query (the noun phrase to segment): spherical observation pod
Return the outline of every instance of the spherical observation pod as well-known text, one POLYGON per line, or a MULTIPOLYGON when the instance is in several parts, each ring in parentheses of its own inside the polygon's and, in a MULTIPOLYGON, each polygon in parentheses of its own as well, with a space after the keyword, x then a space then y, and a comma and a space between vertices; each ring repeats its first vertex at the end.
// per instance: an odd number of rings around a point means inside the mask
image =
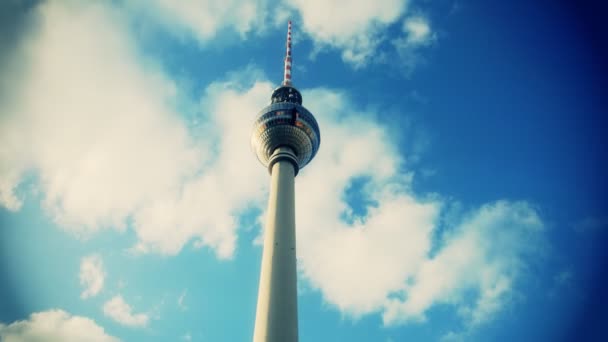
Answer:
MULTIPOLYGON (((273 153, 278 147, 288 147, 292 149, 296 157, 297 162, 296 169, 296 173, 313 159, 319 149, 320 143, 320 133, 318 125, 313 115, 305 108, 296 102, 276 102, 270 104, 259 112, 257 118, 254 123, 251 141, 252 147, 258 158, 262 164, 269 168, 271 167, 270 160, 273 153)), ((301 96, 298 102, 301 102, 301 96)))

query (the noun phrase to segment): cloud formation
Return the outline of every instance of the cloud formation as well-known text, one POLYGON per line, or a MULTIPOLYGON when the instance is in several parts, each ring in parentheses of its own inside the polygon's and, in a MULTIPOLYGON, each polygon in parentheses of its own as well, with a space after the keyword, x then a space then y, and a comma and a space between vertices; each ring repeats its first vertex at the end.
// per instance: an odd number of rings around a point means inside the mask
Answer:
POLYGON ((79 316, 73 316, 62 310, 50 310, 31 314, 28 320, 22 321, 17 321, 7 325, 0 323, 0 340, 7 342, 36 341, 51 341, 74 342, 88 341, 95 342, 119 342, 119 339, 107 334, 104 329, 88 318, 79 316))
MULTIPOLYGON (((175 99, 176 85, 164 71, 137 53, 120 12, 94 3, 80 6, 50 3, 39 7, 40 30, 23 46, 27 68, 16 102, 5 110, 11 114, 0 118, 0 180, 0 198, 9 209, 19 207, 14 191, 26 172, 34 170, 45 209, 58 224, 77 235, 89 235, 103 228, 124 229, 131 227, 138 237, 133 251, 174 255, 190 243, 211 248, 220 259, 235 255, 239 215, 251 207, 264 208, 269 177, 249 149, 250 126, 256 112, 266 104, 273 86, 255 71, 245 70, 207 86, 200 101, 205 123, 194 137, 171 104, 175 99)), ((321 293, 327 302, 352 318, 379 312, 387 325, 424 320, 426 312, 436 304, 452 305, 469 325, 481 324, 506 306, 524 271, 531 243, 544 226, 533 207, 525 202, 500 201, 479 207, 451 226, 435 245, 444 201, 439 195, 419 195, 412 191, 413 170, 407 170, 407 158, 374 113, 356 108, 347 94, 336 89, 312 89, 303 91, 306 106, 317 116, 323 137, 322 146, 315 160, 299 174, 297 181, 298 252, 300 273, 307 282, 321 293), (357 191, 364 208, 358 208, 346 195, 348 189, 357 191)), ((104 313, 124 325, 146 326, 148 314, 135 314, 120 295, 104 303, 104 313)), ((433 36, 422 21, 405 22, 405 43, 423 47, 433 36)), ((369 22, 389 23, 397 18, 388 9, 367 8, 379 18, 369 22)), ((338 28, 331 26, 319 29, 331 38, 338 28)), ((362 13, 357 25, 368 25, 362 13)), ((400 2, 387 2, 388 6, 406 6, 400 2)))
POLYGON ((171 105, 175 98, 175 84, 158 68, 138 54, 127 32, 125 21, 119 12, 98 3, 81 5, 50 2, 37 7, 38 30, 22 44, 24 71, 16 83, 19 91, 12 104, 2 103, 5 115, 0 118, 0 192, 3 206, 17 210, 21 202, 15 190, 25 174, 34 171, 44 207, 55 222, 76 235, 87 236, 103 228, 126 229, 128 218, 133 217, 140 242, 137 250, 158 251, 168 254, 177 253, 187 241, 197 237, 199 246, 206 245, 217 250, 219 256, 228 257, 233 253, 235 240, 230 209, 215 208, 223 214, 222 222, 200 214, 199 203, 212 202, 212 189, 203 189, 203 195, 196 194, 197 186, 216 186, 213 178, 193 180, 210 159, 210 141, 194 141, 185 125, 171 105), (175 218, 177 200, 182 199, 182 217, 175 218), (171 232, 158 236, 151 224, 171 232), (190 203, 183 196, 204 196, 190 203), (181 189, 186 181, 191 181, 188 189, 181 189))
POLYGON ((48 3, 39 8, 40 31, 24 44, 28 71, 23 77, 19 101, 4 110, 12 115, 0 118, 2 135, 0 197, 6 207, 18 209, 19 201, 14 191, 25 173, 34 170, 37 175, 45 209, 58 224, 77 235, 89 235, 103 228, 125 229, 130 217, 139 240, 134 251, 176 254, 192 239, 196 246, 207 246, 215 250, 219 257, 227 258, 233 255, 236 238, 236 219, 240 211, 263 199, 265 183, 254 181, 263 179, 264 170, 252 166, 257 162, 248 149, 251 118, 266 101, 272 85, 262 83, 243 94, 227 91, 221 82, 208 88, 202 106, 209 122, 197 134, 205 139, 193 139, 184 122, 170 104, 175 100, 175 85, 162 70, 149 63, 134 50, 121 14, 110 8, 94 4, 76 6, 48 3), (253 170, 242 178, 242 168, 253 170))
POLYGON ((356 67, 362 66, 368 63, 373 56, 377 47, 385 38, 385 31, 388 26, 398 20, 406 10, 408 1, 404 0, 355 1, 335 0, 288 0, 287 4, 301 16, 304 31, 320 46, 330 46, 342 50, 342 58, 356 67))
POLYGON ((404 285, 396 297, 387 299, 383 316, 385 324, 393 324, 401 321, 425 319, 424 314, 432 305, 443 304, 457 305, 459 314, 469 323, 474 326, 489 320, 509 301, 518 280, 526 266, 526 260, 539 251, 539 234, 543 228, 543 224, 535 210, 528 203, 499 201, 495 203, 485 205, 469 214, 442 242, 443 246, 435 255, 424 260, 411 276, 411 281, 404 285), (472 293, 474 297, 472 303, 466 296, 472 293))
MULTIPOLYGON (((384 126, 375 119, 375 113, 362 111, 353 107, 347 94, 331 89, 315 89, 303 91, 306 106, 317 115, 323 138, 322 146, 314 161, 299 173, 296 184, 298 260, 302 277, 322 293, 326 301, 352 318, 372 313, 381 313, 386 326, 424 320, 426 312, 435 305, 451 305, 467 324, 474 326, 486 322, 509 303, 526 270, 526 264, 534 254, 542 233, 543 224, 534 207, 526 202, 496 201, 472 210, 462 217, 443 223, 442 208, 446 205, 439 195, 417 196, 412 190, 413 171, 403 171, 407 162, 384 126), (365 208, 357 208, 345 193, 359 182, 358 205, 365 203, 365 208), (440 224, 444 224, 446 233, 437 237, 440 224)), ((256 82, 248 88, 239 77, 210 86, 203 102, 213 101, 218 112, 252 113, 271 89, 265 82, 256 82)), ((220 141, 227 144, 238 136, 247 134, 247 130, 233 131, 232 124, 223 124, 218 132, 230 139, 220 141)), ((249 182, 267 183, 267 175, 247 177, 249 182)), ((239 117, 224 116, 223 120, 238 125, 239 117)), ((235 151, 241 149, 241 153, 251 153, 235 145, 235 151)), ((261 166, 248 164, 252 171, 261 166)))
POLYGON ((152 1, 142 1, 130 3, 134 11, 140 14, 144 12, 152 16, 169 31, 178 36, 183 37, 193 38, 203 44, 215 37, 223 30, 232 30, 244 37, 249 33, 262 30, 269 12, 268 0, 250 0, 246 1, 230 0, 210 0, 206 1, 188 0, 181 1, 161 0, 152 1))
POLYGON ((429 20, 426 16, 419 14, 406 17, 403 21, 402 26, 402 36, 391 41, 399 57, 395 63, 399 65, 405 73, 407 75, 411 74, 418 66, 425 63, 425 59, 423 56, 423 50, 434 44, 437 40, 437 35, 434 31, 429 20))
POLYGON ((103 265, 103 261, 99 255, 94 254, 82 258, 80 266, 80 271, 79 275, 80 283, 84 288, 80 298, 84 299, 96 296, 103 289, 106 274, 103 265))
POLYGON ((149 316, 144 313, 133 313, 133 310, 129 304, 125 302, 121 295, 117 295, 103 304, 103 313, 107 316, 111 318, 115 321, 123 325, 133 327, 141 327, 146 326, 149 320, 149 316))
POLYGON ((419 197, 411 189, 412 174, 401 171, 407 162, 397 149, 386 128, 374 120, 375 114, 357 111, 345 95, 327 89, 304 92, 307 105, 317 115, 323 136, 323 145, 312 164, 297 179, 298 252, 301 272, 312 285, 320 290, 327 301, 353 317, 380 311, 386 325, 423 320, 427 310, 437 304, 452 304, 467 322, 477 324, 489 319, 507 303, 539 238, 543 225, 535 209, 529 203, 501 201, 487 204, 472 211, 458 222, 449 222, 448 233, 438 242, 432 241, 439 227, 443 202, 438 195, 419 197), (358 195, 368 206, 357 220, 344 220, 356 210, 343 194, 358 179, 367 180, 358 195), (474 293, 472 300, 464 295, 474 293))
POLYGON ((250 130, 254 115, 267 101, 268 95, 272 89, 269 83, 257 83, 252 87, 242 92, 236 90, 229 81, 214 83, 206 89, 201 103, 203 112, 208 114, 208 127, 203 135, 208 139, 216 154, 202 172, 184 184, 181 192, 159 199, 135 214, 135 228, 142 243, 136 248, 146 250, 152 247, 165 253, 176 254, 190 239, 197 239, 196 245, 202 244, 214 247, 219 257, 225 258, 233 255, 236 243, 237 220, 240 213, 252 206, 259 206, 263 203, 266 186, 265 170, 259 167, 249 147, 250 130))
POLYGON ((406 42, 411 45, 425 45, 430 43, 434 38, 428 19, 422 16, 413 16, 405 19, 403 23, 403 32, 406 33, 406 42))
MULTIPOLYGON (((39 6, 39 30, 33 38, 25 43, 28 69, 24 75, 18 103, 10 108, 3 108, 9 115, 2 117, 2 174, 15 175, 29 168, 38 171, 45 206, 56 221, 74 231, 94 231, 104 227, 124 227, 125 218, 136 208, 162 193, 174 189, 183 176, 200 164, 202 153, 191 144, 184 128, 165 102, 174 90, 173 84, 154 69, 141 68, 129 39, 121 30, 119 14, 99 5, 73 6, 52 2, 39 6)), ((3 198, 12 197, 13 183, 2 188, 3 198)), ((19 179, 14 176, 7 179, 19 179)))
POLYGON ((329 48, 338 50, 344 61, 356 68, 361 68, 372 62, 389 62, 397 65, 396 56, 407 58, 406 71, 411 72, 416 65, 420 64, 420 54, 412 52, 434 40, 435 34, 427 18, 421 15, 409 16, 402 21, 404 37, 391 43, 395 49, 387 55, 378 53, 379 46, 388 40, 388 30, 390 26, 398 23, 407 14, 410 1, 406 0, 349 1, 341 0, 296 0, 274 1, 269 0, 227 1, 201 1, 191 0, 179 1, 156 0, 144 2, 134 2, 127 5, 134 16, 148 16, 156 23, 175 36, 183 38, 193 38, 203 45, 227 32, 237 32, 243 39, 252 33, 261 33, 265 31, 270 20, 276 25, 283 27, 288 19, 294 19, 297 25, 295 35, 310 38, 315 44, 316 52, 329 48))

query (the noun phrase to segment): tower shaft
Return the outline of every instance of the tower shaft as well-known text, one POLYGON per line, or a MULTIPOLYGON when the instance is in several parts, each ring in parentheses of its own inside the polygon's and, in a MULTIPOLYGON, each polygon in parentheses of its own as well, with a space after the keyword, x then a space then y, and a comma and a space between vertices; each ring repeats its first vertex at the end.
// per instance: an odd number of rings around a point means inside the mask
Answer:
POLYGON ((294 177, 295 179, 295 155, 291 149, 286 147, 278 147, 271 157, 271 180, 270 193, 266 218, 265 233, 254 333, 254 342, 294 342, 298 340, 297 290, 295 219, 294 177))
POLYGON ((253 150, 262 164, 267 167, 271 175, 270 193, 266 218, 264 242, 253 342, 298 342, 297 277, 295 219, 294 179, 298 172, 312 160, 318 151, 320 143, 320 133, 318 125, 312 113, 302 106, 302 95, 291 83, 291 21, 288 22, 284 77, 282 85, 275 89, 271 96, 271 102, 259 112, 253 126, 251 141, 253 150))

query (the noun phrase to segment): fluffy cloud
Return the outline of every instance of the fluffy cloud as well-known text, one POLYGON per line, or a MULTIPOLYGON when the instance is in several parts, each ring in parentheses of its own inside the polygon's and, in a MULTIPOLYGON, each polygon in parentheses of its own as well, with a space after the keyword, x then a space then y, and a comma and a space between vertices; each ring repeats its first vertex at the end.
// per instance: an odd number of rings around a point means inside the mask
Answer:
POLYGON ((258 31, 263 28, 268 14, 268 5, 266 0, 250 0, 246 1, 230 0, 209 0, 205 1, 195 0, 174 1, 168 0, 154 0, 152 1, 142 1, 129 3, 139 14, 146 11, 153 16, 171 32, 179 36, 185 36, 193 38, 203 43, 215 37, 222 29, 231 29, 243 36, 252 31, 258 31))
MULTIPOLYGON (((322 146, 314 161, 301 172, 296 181, 298 260, 302 277, 322 293, 326 301, 353 318, 375 312, 382 313, 386 326, 425 319, 425 314, 432 306, 440 304, 452 305, 460 316, 472 326, 488 321, 509 302, 525 270, 526 262, 534 253, 543 225, 534 208, 526 202, 500 201, 482 206, 457 221, 452 218, 449 223, 442 223, 443 200, 437 195, 422 197, 416 195, 411 188, 413 173, 403 172, 406 162, 384 126, 374 119, 374 113, 361 112, 351 106, 347 95, 330 89, 316 89, 303 92, 307 107, 316 115, 322 130, 322 146), (358 184, 358 203, 353 203, 345 193, 358 184), (446 234, 436 241, 440 224, 447 224, 446 234)), ((270 88, 265 83, 256 83, 239 91, 239 81, 211 85, 207 93, 213 98, 218 108, 235 108, 231 112, 254 112, 253 92, 263 99, 270 88)), ((254 182, 267 183, 267 175, 248 178, 254 182)), ((244 130, 239 133, 229 134, 230 140, 248 132, 244 130)), ((239 121, 226 115, 225 120, 239 121)), ((248 165, 253 170, 260 165, 248 165)))
POLYGON ((103 305, 103 311, 105 315, 111 318, 117 322, 123 325, 133 327, 141 327, 146 326, 149 320, 149 316, 144 313, 133 313, 130 305, 126 303, 121 295, 117 295, 108 301, 103 305))
POLYGON ((424 48, 432 45, 437 39, 437 35, 432 28, 429 19, 422 15, 413 15, 404 19, 402 27, 402 36, 391 41, 399 57, 398 62, 406 74, 410 74, 414 69, 425 62, 422 52, 424 48))
POLYGON ((98 325, 92 320, 88 318, 79 316, 73 316, 66 312, 61 310, 52 310, 43 312, 33 313, 27 321, 17 321, 8 325, 0 324, 0 340, 7 342, 49 341, 74 342, 88 341, 95 342, 119 342, 118 338, 106 334, 103 328, 98 325))
POLYGON ((137 248, 155 247, 164 252, 175 253, 180 250, 185 243, 194 236, 203 244, 214 246, 220 257, 230 257, 234 251, 236 240, 237 220, 239 213, 253 205, 259 206, 263 203, 266 186, 265 170, 258 165, 249 147, 251 123, 256 112, 265 104, 272 89, 270 83, 257 83, 247 91, 238 92, 231 82, 219 82, 209 86, 206 90, 202 102, 203 112, 209 113, 208 122, 209 128, 204 136, 215 142, 213 147, 217 154, 201 174, 184 185, 182 192, 171 197, 161 198, 148 207, 144 208, 135 215, 135 228, 143 244, 137 248))
POLYGON ((96 296, 102 289, 104 285, 105 276, 106 276, 103 265, 103 261, 99 255, 92 255, 82 258, 80 266, 80 275, 79 273, 80 284, 85 288, 81 294, 81 298, 85 299, 87 298, 96 296))
MULTIPOLYGON (((38 29, 22 44, 24 71, 17 79, 18 91, 12 104, 3 103, 2 111, 8 114, 0 117, 0 198, 6 207, 17 209, 20 201, 14 191, 26 172, 35 172, 45 209, 58 224, 77 235, 89 235, 103 228, 125 229, 128 218, 132 217, 139 237, 138 250, 175 254, 191 239, 215 249, 221 257, 229 257, 234 251, 235 229, 232 208, 227 206, 238 194, 229 191, 223 201, 215 201, 215 194, 222 191, 228 180, 216 171, 199 178, 201 168, 209 167, 212 140, 194 140, 171 104, 175 101, 175 85, 160 69, 137 54, 127 33, 121 13, 100 4, 79 4, 51 2, 37 7, 38 29), (201 215, 201 206, 206 203, 215 215, 201 215), (215 182, 220 176, 224 182, 215 182)), ((241 127, 249 123, 244 119, 241 127)))
POLYGON ((406 10, 408 0, 351 1, 339 0, 324 1, 320 0, 296 0, 278 1, 256 0, 241 1, 233 0, 213 0, 203 1, 191 0, 181 1, 156 0, 129 4, 137 15, 148 13, 169 31, 180 37, 192 37, 204 44, 219 35, 223 30, 232 30, 244 37, 249 33, 263 31, 269 18, 274 18, 274 24, 284 25, 288 17, 299 15, 303 23, 303 31, 314 40, 319 49, 328 46, 342 50, 342 58, 356 67, 364 66, 371 59, 378 44, 386 39, 384 30, 391 24, 397 21, 406 10))
POLYGON ((430 43, 435 37, 432 32, 430 26, 428 19, 422 16, 414 16, 405 19, 403 23, 403 32, 406 33, 406 43, 410 45, 425 45, 430 43))
POLYGON ((297 178, 298 253, 301 272, 313 287, 321 291, 328 302, 354 317, 373 312, 382 312, 385 324, 389 325, 423 319, 428 308, 441 303, 453 305, 468 323, 478 324, 491 317, 507 303, 530 255, 543 225, 534 208, 524 202, 499 201, 474 210, 460 222, 451 222, 446 236, 438 243, 432 242, 441 220, 442 201, 436 196, 421 198, 411 191, 412 174, 403 174, 401 170, 406 163, 382 125, 371 119, 373 113, 358 113, 345 95, 326 89, 304 92, 307 106, 316 114, 322 128, 323 144, 315 160, 297 178), (352 219, 355 210, 344 194, 356 180, 366 180, 358 195, 366 205, 365 212, 352 219), (473 301, 464 294, 475 293, 473 301))
MULTIPOLYGON (((51 2, 39 7, 39 32, 23 46, 27 51, 27 70, 23 76, 22 89, 18 103, 11 108, 3 108, 9 115, 2 117, 2 171, 10 175, 30 167, 38 172, 45 205, 56 221, 80 233, 85 228, 91 232, 106 226, 123 227, 126 217, 136 208, 165 192, 175 189, 180 180, 200 164, 202 152, 192 146, 185 129, 167 105, 167 99, 174 91, 174 85, 153 68, 149 69, 140 67, 130 41, 121 32, 119 14, 99 5, 75 6, 51 2), (15 162, 15 155, 21 156, 19 162, 15 162)), ((5 186, 2 191, 10 194, 11 186, 5 186)))
POLYGON ((477 325, 489 319, 507 303, 521 274, 525 269, 526 260, 536 252, 539 245, 539 235, 543 225, 535 210, 526 202, 499 202, 485 205, 472 213, 465 219, 444 239, 442 248, 432 257, 421 263, 409 282, 401 289, 403 299, 389 297, 383 316, 385 324, 393 324, 400 321, 422 319, 425 312, 433 305, 441 303, 457 305, 460 313, 471 325, 477 325), (472 293, 475 298, 471 304, 465 297, 472 293))
POLYGON ((373 56, 377 47, 385 37, 387 27, 399 19, 405 11, 408 3, 406 0, 355 1, 339 0, 291 0, 287 1, 289 7, 300 13, 304 30, 320 46, 330 46, 341 49, 343 59, 357 67, 366 64, 373 56))
MULTIPOLYGON (((264 208, 269 177, 248 148, 252 117, 267 102, 273 86, 248 70, 206 87, 201 103, 205 124, 193 136, 171 106, 176 86, 161 70, 138 55, 121 25, 121 14, 100 5, 70 5, 51 3, 41 6, 39 31, 25 46, 28 66, 19 97, 1 120, 0 180, 0 197, 8 208, 18 200, 13 191, 26 170, 35 170, 45 208, 57 222, 76 234, 87 234, 105 227, 133 227, 138 239, 134 251, 176 254, 189 242, 212 248, 221 259, 231 257, 235 251, 239 215, 252 206, 264 208)), ((434 243, 444 203, 438 195, 420 196, 411 191, 413 172, 404 172, 407 160, 374 113, 357 110, 348 95, 329 88, 304 91, 305 105, 317 115, 323 137, 321 149, 312 164, 300 172, 297 181, 298 252, 300 273, 327 301, 351 317, 380 312, 386 325, 424 319, 426 310, 437 304, 451 305, 472 326, 490 318, 507 303, 523 273, 529 252, 529 238, 537 235, 543 225, 532 206, 524 202, 499 202, 482 206, 449 228, 438 247, 434 243), (350 188, 362 201, 354 203, 347 194, 350 188)), ((126 325, 142 326, 148 322, 147 314, 133 314, 120 295, 104 304, 104 313, 126 325)), ((422 22, 403 24, 410 44, 421 46, 433 36, 422 22)), ((367 10, 378 17, 370 22, 389 23, 397 14, 373 8, 367 10)), ((349 34, 329 26, 326 36, 349 34)), ((358 18, 360 26, 368 22, 358 18)))
MULTIPOLYGON (((177 36, 193 38, 204 44, 226 31, 237 32, 242 38, 253 32, 263 32, 271 17, 274 25, 284 25, 288 18, 301 18, 302 27, 296 27, 296 37, 302 32, 314 41, 317 51, 330 47, 340 50, 343 60, 357 68, 362 67, 371 62, 384 62, 395 58, 378 54, 378 46, 388 39, 388 27, 398 22, 407 11, 409 0, 348 1, 344 0, 299 0, 271 1, 265 0, 231 1, 219 0, 201 1, 193 0, 179 1, 155 0, 143 2, 133 2, 128 5, 134 15, 140 16, 146 13, 167 30, 177 36)), ((409 17, 403 21, 404 38, 392 41, 400 58, 407 58, 408 62, 406 66, 408 73, 421 62, 419 53, 413 54, 413 48, 428 44, 435 36, 427 19, 419 15, 409 17)))
POLYGON ((369 113, 362 113, 351 107, 346 96, 326 89, 305 92, 304 97, 309 108, 317 114, 323 137, 321 149, 312 164, 298 176, 297 185, 298 250, 301 269, 312 285, 323 292, 327 300, 344 311, 356 316, 380 309, 387 294, 399 288, 422 260, 430 245, 429 236, 438 213, 438 204, 432 199, 420 200, 407 193, 411 175, 398 173, 404 162, 387 134, 387 130, 372 119, 369 113), (344 198, 344 192, 355 179, 367 179, 367 184, 362 188, 360 196, 368 201, 367 213, 349 223, 341 217, 354 215, 351 206, 344 198))

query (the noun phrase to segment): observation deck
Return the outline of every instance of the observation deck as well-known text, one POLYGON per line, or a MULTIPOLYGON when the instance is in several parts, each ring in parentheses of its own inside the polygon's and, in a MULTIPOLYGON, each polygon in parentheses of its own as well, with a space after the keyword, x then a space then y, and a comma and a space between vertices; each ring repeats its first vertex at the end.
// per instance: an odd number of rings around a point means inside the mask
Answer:
POLYGON ((302 97, 298 90, 290 86, 280 86, 272 93, 271 103, 259 112, 254 123, 251 142, 253 149, 261 163, 271 170, 272 166, 270 162, 272 155, 278 147, 290 147, 296 156, 297 165, 294 165, 296 172, 308 164, 315 157, 320 145, 320 133, 318 125, 312 113, 302 106, 302 97))

